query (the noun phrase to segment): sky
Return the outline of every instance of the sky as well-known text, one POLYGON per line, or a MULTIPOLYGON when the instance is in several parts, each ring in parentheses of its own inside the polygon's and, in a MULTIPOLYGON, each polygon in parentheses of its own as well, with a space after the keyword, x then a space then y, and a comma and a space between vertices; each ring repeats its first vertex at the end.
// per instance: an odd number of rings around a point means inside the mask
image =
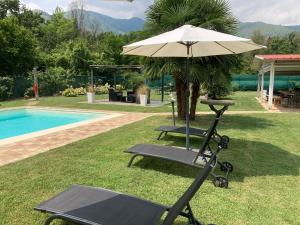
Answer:
MULTIPOLYGON (((299 14, 300 8, 300 4, 299 0, 247 0, 249 1, 241 0, 228 0, 231 6, 234 15, 242 22, 253 22, 260 21, 271 24, 292 25, 300 25, 300 18, 299 14)), ((147 7, 152 4, 154 0, 134 0, 132 3, 124 1, 114 0, 84 0, 86 3, 86 9, 89 10, 98 12, 116 18, 126 18, 137 17, 144 18, 147 7)), ((33 9, 39 9, 47 12, 51 14, 56 7, 59 6, 66 10, 68 9, 69 5, 72 0, 21 0, 21 3, 26 4, 27 7, 33 9)))

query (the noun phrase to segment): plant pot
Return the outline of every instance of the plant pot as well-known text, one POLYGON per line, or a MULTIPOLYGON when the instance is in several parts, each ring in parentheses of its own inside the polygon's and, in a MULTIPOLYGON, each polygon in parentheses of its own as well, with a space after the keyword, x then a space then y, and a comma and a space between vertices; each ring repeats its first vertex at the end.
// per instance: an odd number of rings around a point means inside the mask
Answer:
POLYGON ((146 95, 140 95, 140 105, 145 106, 147 105, 147 100, 148 96, 146 95))
POLYGON ((95 93, 93 92, 87 92, 87 97, 88 103, 94 103, 95 99, 95 93))

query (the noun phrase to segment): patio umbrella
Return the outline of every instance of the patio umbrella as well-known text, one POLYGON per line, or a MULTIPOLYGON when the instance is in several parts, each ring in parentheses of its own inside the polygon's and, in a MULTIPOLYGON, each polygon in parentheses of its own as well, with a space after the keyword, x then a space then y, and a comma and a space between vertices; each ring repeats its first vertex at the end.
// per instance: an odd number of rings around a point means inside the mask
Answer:
POLYGON ((197 27, 190 25, 185 25, 176 29, 150 38, 124 46, 122 54, 152 57, 179 57, 186 58, 186 112, 186 147, 189 151, 189 76, 189 58, 194 57, 201 57, 223 55, 237 54, 263 48, 264 46, 255 44, 252 40, 218 32, 197 27))

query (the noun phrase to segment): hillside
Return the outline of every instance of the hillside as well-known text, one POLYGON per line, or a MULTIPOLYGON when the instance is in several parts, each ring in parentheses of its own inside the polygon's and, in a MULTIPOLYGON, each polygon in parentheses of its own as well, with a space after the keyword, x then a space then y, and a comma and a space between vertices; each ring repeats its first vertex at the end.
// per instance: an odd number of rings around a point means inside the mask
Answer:
MULTIPOLYGON (((92 27, 96 24, 98 24, 101 32, 106 32, 108 31, 121 34, 127 33, 131 31, 137 31, 142 29, 145 21, 143 19, 139 18, 121 19, 115 18, 95 12, 91 11, 85 11, 85 25, 87 30, 92 30, 92 27)), ((240 28, 238 34, 243 37, 249 38, 254 30, 260 30, 264 35, 271 36, 280 35, 278 36, 283 36, 295 31, 300 33, 300 25, 290 26, 286 26, 269 24, 262 22, 240 22, 239 25, 240 28)), ((42 11, 42 15, 47 21, 52 16, 42 11)), ((66 17, 68 17, 70 13, 66 12, 66 17)))
POLYGON ((101 28, 101 31, 110 31, 116 33, 127 33, 131 31, 135 31, 140 30, 143 28, 144 24, 144 20, 134 17, 135 18, 125 19, 119 19, 108 16, 98 13, 90 11, 86 11, 85 14, 86 21, 85 22, 87 29, 90 30, 93 23, 95 23, 95 22, 99 24, 101 28))
POLYGON ((278 25, 268 24, 261 22, 240 22, 239 27, 240 25, 239 35, 245 37, 249 38, 255 29, 256 30, 260 30, 262 34, 269 36, 274 36, 278 35, 280 36, 284 36, 292 32, 300 32, 300 25, 296 26, 286 26, 278 25))

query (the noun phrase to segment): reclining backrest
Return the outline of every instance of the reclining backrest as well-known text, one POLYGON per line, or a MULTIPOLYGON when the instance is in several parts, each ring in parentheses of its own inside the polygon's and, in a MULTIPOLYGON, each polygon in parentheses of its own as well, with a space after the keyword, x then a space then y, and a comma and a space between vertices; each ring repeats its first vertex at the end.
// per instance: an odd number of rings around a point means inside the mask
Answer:
MULTIPOLYGON (((206 165, 203 170, 201 170, 193 182, 186 191, 172 207, 169 211, 163 223, 163 225, 172 225, 175 220, 180 214, 188 204, 198 190, 209 175, 212 169, 216 158, 216 154, 213 154, 209 161, 206 165)), ((211 139, 218 122, 218 120, 214 120, 208 132, 208 134, 205 139, 204 142, 209 143, 210 139, 211 139)))
POLYGON ((199 189, 210 173, 213 167, 213 158, 215 158, 216 157, 212 157, 210 161, 208 162, 203 170, 199 170, 201 171, 198 175, 194 181, 186 191, 180 198, 172 207, 169 211, 164 221, 163 220, 163 225, 172 225, 175 220, 180 214, 188 204, 195 194, 199 189))
MULTIPOLYGON (((208 146, 210 141, 211 141, 212 137, 214 134, 218 124, 221 118, 221 117, 227 108, 228 107, 223 107, 223 109, 216 111, 216 116, 214 120, 211 123, 210 127, 208 131, 207 138, 205 138, 200 147, 200 149, 197 155, 196 159, 202 154, 204 153, 208 146)), ((215 108, 214 109, 215 111, 215 108)))

